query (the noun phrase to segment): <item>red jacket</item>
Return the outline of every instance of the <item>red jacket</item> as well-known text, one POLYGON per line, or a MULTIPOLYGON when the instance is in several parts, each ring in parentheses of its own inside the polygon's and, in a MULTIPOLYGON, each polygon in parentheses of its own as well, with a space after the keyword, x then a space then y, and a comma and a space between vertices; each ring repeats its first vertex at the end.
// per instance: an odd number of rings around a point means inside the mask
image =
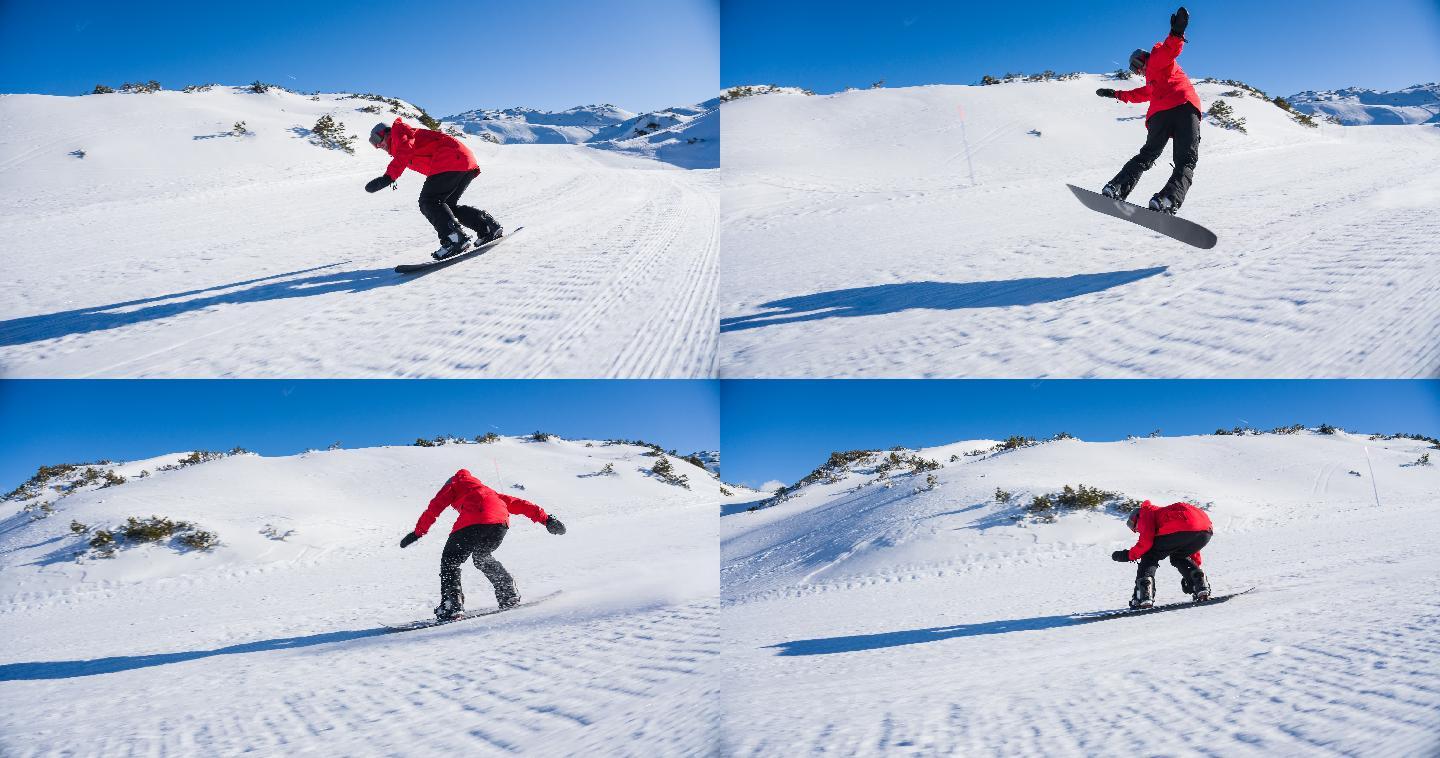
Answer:
POLYGON ((397 118, 392 125, 388 141, 388 153, 394 157, 384 173, 392 179, 398 180, 407 167, 426 176, 445 172, 478 169, 478 164, 472 152, 458 139, 437 131, 413 128, 397 118))
POLYGON ((462 469, 451 477, 432 500, 417 522, 414 532, 417 536, 424 536, 444 509, 453 506, 459 511, 459 517, 452 528, 451 532, 476 524, 509 524, 509 513, 521 514, 538 523, 545 523, 549 517, 542 508, 526 500, 496 492, 471 475, 468 470, 462 469))
MULTIPOLYGON (((1129 560, 1137 560, 1151 549, 1156 536, 1182 532, 1205 531, 1213 531, 1211 520, 1203 510, 1189 503, 1179 502, 1163 507, 1157 507, 1147 500, 1141 505, 1136 525, 1139 535, 1138 543, 1128 551, 1129 560)), ((1197 552, 1190 557, 1197 565, 1201 565, 1201 554, 1197 552)))
POLYGON ((1204 113, 1201 102, 1188 77, 1178 64, 1177 59, 1183 49, 1184 40, 1177 36, 1169 36, 1162 42, 1154 45, 1145 70, 1146 85, 1137 89, 1116 92, 1117 100, 1128 103, 1150 102, 1145 118, 1146 124, 1154 114, 1179 106, 1187 102, 1191 103, 1199 113, 1204 113))

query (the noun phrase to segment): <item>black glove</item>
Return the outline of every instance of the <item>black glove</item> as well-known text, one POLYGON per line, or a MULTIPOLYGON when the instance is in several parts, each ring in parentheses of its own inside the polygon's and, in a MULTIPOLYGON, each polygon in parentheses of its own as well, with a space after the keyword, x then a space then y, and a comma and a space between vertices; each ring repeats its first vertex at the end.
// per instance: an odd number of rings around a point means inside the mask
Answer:
POLYGON ((1112 559, 1117 562, 1129 562, 1130 560, 1128 550, 1118 550, 1112 553, 1112 559))
POLYGON ((405 548, 417 541, 420 537, 413 532, 411 532, 401 539, 400 548, 405 548))
POLYGON ((1184 34, 1188 25, 1189 17, 1188 11, 1182 6, 1171 16, 1170 21, 1171 26, 1170 33, 1173 36, 1184 38, 1184 34))
POLYGON ((549 515, 544 525, 548 532, 553 535, 562 535, 566 533, 566 528, 554 515, 549 515))
POLYGON ((1096 94, 1102 97, 1115 98, 1117 95, 1116 90, 1107 88, 1100 88, 1096 90, 1096 94))
POLYGON ((373 193, 382 189, 392 184, 395 181, 387 175, 383 175, 368 182, 365 186, 367 192, 373 193))

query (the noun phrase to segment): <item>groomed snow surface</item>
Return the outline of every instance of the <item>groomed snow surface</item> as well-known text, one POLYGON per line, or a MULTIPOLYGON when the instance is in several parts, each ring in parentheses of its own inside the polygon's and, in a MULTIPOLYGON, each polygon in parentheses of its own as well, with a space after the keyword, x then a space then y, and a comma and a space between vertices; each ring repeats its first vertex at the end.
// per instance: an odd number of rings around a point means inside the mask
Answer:
MULTIPOLYGON (((676 472, 689 476, 688 491, 644 473, 655 463, 639 446, 507 438, 496 443, 329 451, 278 458, 240 455, 171 471, 156 470, 180 455, 112 467, 129 482, 100 490, 92 486, 55 501, 56 514, 38 521, 21 512, 0 521, 0 745, 2 755, 492 755, 692 755, 712 752, 717 726, 716 520, 719 480, 697 466, 672 457, 676 472), (449 510, 426 537, 403 551, 398 545, 435 491, 461 466, 505 492, 533 500, 565 522, 569 533, 558 537, 518 515, 496 556, 515 575, 522 596, 562 595, 529 608, 425 630, 384 634, 381 625, 425 618, 438 600, 438 560, 455 513, 449 510), (110 559, 73 557, 89 539, 69 532, 72 519, 99 528, 154 514, 191 521, 220 535, 223 545, 203 553, 165 545, 131 546, 110 559), (609 462, 615 474, 596 475, 609 462)), ((469 608, 494 607, 489 585, 473 565, 465 564, 463 578, 469 608)))
MULTIPOLYGON (((1302 432, 1292 435, 1159 438, 1103 443, 1063 440, 1006 452, 967 456, 994 443, 964 443, 913 452, 942 464, 934 489, 922 492, 927 474, 889 473, 890 488, 876 479, 875 462, 851 464, 840 476, 801 488, 793 498, 753 513, 731 504, 721 520, 724 750, 733 755, 1434 755, 1440 748, 1440 559, 1435 550, 1440 467, 1413 464, 1431 448, 1424 442, 1302 432), (1216 530, 1203 562, 1217 594, 1258 588, 1225 604, 1075 625, 1073 614, 1125 607, 1136 565, 1114 563, 1109 554, 1134 543, 1118 509, 1071 513, 1046 524, 994 500, 997 487, 1010 491, 1016 503, 1081 483, 1164 504, 1185 499, 1208 509, 1216 530)), ((1156 577, 1159 603, 1182 601, 1177 571, 1163 562, 1156 577)))
MULTIPOLYGON (((1127 88, 1138 84, 1089 74, 1073 81, 865 90, 826 96, 770 93, 724 104, 721 364, 726 377, 1419 377, 1440 375, 1440 214, 1440 130, 1433 125, 1379 127, 1301 126, 1275 105, 1218 83, 1196 85, 1206 107, 1223 98, 1246 123, 1248 134, 1205 123, 1195 182, 1180 214, 1216 232, 1219 245, 1205 252, 1082 207, 1064 184, 1100 189, 1144 143, 1144 107, 1096 97, 1096 87, 1127 88)), ((1130 197, 1144 204, 1169 178, 1169 148, 1130 197)))
POLYGON ((215 86, 210 92, 0 97, 0 166, 13 190, 0 199, 0 235, 6 240, 0 296, 0 376, 21 377, 693 378, 715 374, 718 172, 683 170, 661 160, 581 145, 500 145, 467 137, 483 169, 462 202, 489 210, 515 238, 478 257, 420 275, 396 275, 395 264, 425 261, 438 242, 415 204, 424 177, 408 171, 394 190, 365 194, 363 184, 382 173, 389 159, 364 142, 370 126, 395 114, 359 112, 372 101, 215 86), (354 156, 315 145, 308 130, 327 113, 358 137, 354 156), (243 120, 250 135, 231 132, 243 120))

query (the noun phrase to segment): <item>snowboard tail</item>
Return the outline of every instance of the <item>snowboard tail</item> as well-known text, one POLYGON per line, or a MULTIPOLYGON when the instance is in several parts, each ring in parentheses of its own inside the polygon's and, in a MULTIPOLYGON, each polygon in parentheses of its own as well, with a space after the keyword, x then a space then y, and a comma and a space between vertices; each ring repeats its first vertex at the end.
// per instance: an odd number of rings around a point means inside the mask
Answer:
POLYGON ((443 625, 485 616, 493 615, 522 608, 530 607, 551 599, 561 594, 561 590, 557 590, 532 600, 522 602, 509 608, 492 608, 465 612, 455 618, 444 620, 433 618, 393 624, 384 624, 387 630, 395 632, 420 629, 443 625))
POLYGON ((1121 200, 1109 198, 1091 191, 1067 184, 1072 193, 1087 207, 1098 212, 1133 223, 1200 249, 1211 249, 1217 244, 1218 238, 1213 232, 1189 220, 1173 215, 1156 211, 1121 200))
POLYGON ((501 237, 481 245, 472 248, 462 253, 437 260, 433 260, 423 263, 405 264, 397 265, 393 270, 398 273, 413 273, 423 271, 430 271, 445 267, 476 256, 493 248, 521 231, 526 227, 519 227, 501 237))

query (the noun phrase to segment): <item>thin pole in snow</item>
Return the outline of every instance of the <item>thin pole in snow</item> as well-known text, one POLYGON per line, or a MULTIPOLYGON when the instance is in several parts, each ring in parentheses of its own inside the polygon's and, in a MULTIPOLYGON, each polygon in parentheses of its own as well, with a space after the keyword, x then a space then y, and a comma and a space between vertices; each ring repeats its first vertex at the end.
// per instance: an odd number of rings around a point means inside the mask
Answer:
POLYGON ((964 151, 967 161, 971 186, 975 186, 976 182, 973 167, 970 148, 966 131, 965 116, 963 106, 957 103, 957 111, 959 115, 962 137, 962 142, 964 146, 964 151))
POLYGON ((1381 506, 1378 495, 1378 485, 1376 484, 1373 466, 1369 453, 1368 446, 1364 446, 1364 449, 1370 474, 1372 485, 1372 490, 1374 495, 1375 503, 1377 507, 1381 506))

